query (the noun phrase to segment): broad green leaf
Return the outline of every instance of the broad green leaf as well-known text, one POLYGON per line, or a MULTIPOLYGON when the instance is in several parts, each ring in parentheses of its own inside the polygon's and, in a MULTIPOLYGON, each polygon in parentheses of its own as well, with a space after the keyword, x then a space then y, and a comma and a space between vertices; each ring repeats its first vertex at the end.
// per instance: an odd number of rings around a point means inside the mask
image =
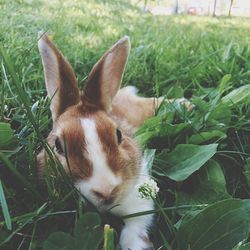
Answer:
MULTIPOLYGON (((227 104, 221 103, 215 107, 210 113, 208 116, 207 121, 215 124, 215 126, 211 126, 209 127, 215 128, 216 126, 216 124, 220 123, 223 125, 229 125, 229 124, 231 120, 231 116, 232 116, 230 108, 226 105, 227 104)), ((221 125, 217 125, 217 127, 221 128, 221 125)), ((226 126, 225 126, 226 128, 228 127, 226 126)))
POLYGON ((155 156, 156 150, 154 149, 146 149, 144 150, 143 159, 146 164, 147 164, 147 168, 150 173, 152 172, 152 169, 155 156))
POLYGON ((146 132, 136 135, 136 139, 142 147, 146 146, 149 141, 156 136, 156 134, 153 130, 153 133, 152 131, 150 132, 146 132))
POLYGON ((226 134, 221 131, 217 130, 214 130, 214 131, 205 132, 201 132, 197 134, 191 136, 189 140, 189 143, 192 144, 199 144, 209 141, 207 140, 224 139, 227 137, 226 134))
POLYGON ((159 115, 150 118, 146 120, 142 126, 140 127, 136 133, 136 135, 138 135, 145 132, 154 131, 159 130, 160 125, 164 124, 169 121, 168 120, 166 116, 167 115, 159 115))
POLYGON ((250 200, 229 199, 227 200, 220 201, 206 208, 189 220, 185 221, 180 227, 177 233, 178 249, 185 250, 191 249, 194 250, 216 250, 214 249, 225 250, 232 249, 235 245, 247 237, 250 231, 250 200))
MULTIPOLYGON (((218 163, 214 160, 210 159, 202 168, 198 175, 194 177, 197 177, 191 181, 194 181, 189 183, 182 187, 182 191, 176 192, 176 206, 187 205, 195 205, 202 204, 213 203, 220 200, 226 199, 231 197, 228 193, 226 187, 226 182, 223 171, 218 163)), ((180 210, 181 214, 187 213, 187 210, 180 210)), ((191 212, 190 208, 188 211, 191 212)))
POLYGON ((171 152, 164 150, 158 155, 157 160, 160 164, 161 169, 162 171, 162 175, 165 175, 171 179, 175 181, 182 181, 186 179, 196 171, 202 167, 216 152, 218 144, 201 145, 203 146, 198 145, 186 144, 180 144, 171 152))
POLYGON ((74 230, 74 234, 73 238, 70 234, 63 233, 65 232, 60 232, 52 233, 46 241, 44 245, 44 250, 57 250, 61 249, 68 250, 89 250, 89 249, 93 250, 98 249, 103 239, 103 230, 101 226, 101 220, 100 216, 96 213, 92 212, 88 212, 83 215, 77 222, 74 230), (60 242, 60 238, 64 238, 61 240, 60 242))
POLYGON ((6 225, 7 229, 9 230, 13 229, 12 228, 11 220, 8 207, 5 196, 1 180, 0 181, 0 205, 2 209, 6 225))
POLYGON ((153 119, 152 121, 150 118, 150 123, 144 124, 149 126, 146 129, 146 126, 141 128, 136 134, 136 138, 142 146, 144 146, 152 139, 156 137, 174 136, 176 135, 187 128, 189 126, 187 123, 183 123, 175 124, 173 125, 165 122, 157 117, 159 119, 153 119), (158 123, 154 123, 154 120, 156 121, 157 120, 158 123))
POLYGON ((74 238, 70 235, 66 233, 62 232, 54 232, 56 233, 52 233, 49 237, 44 243, 43 250, 78 250, 76 246, 76 244, 74 238))
POLYGON ((93 228, 101 225, 101 219, 98 213, 92 212, 87 212, 79 219, 76 225, 74 233, 75 236, 78 236, 81 230, 86 227, 87 228, 93 228))
POLYGON ((96 213, 92 212, 88 212, 83 215, 77 222, 76 226, 74 230, 74 235, 78 248, 83 250, 94 249, 92 250, 98 249, 99 246, 103 239, 103 230, 101 226, 101 220, 100 216, 96 213))
POLYGON ((235 89, 221 99, 222 103, 223 103, 231 107, 232 106, 236 105, 241 102, 245 100, 247 98, 249 98, 250 94, 250 84, 244 86, 242 86, 236 89, 235 89))
POLYGON ((14 138, 14 133, 10 126, 10 124, 6 123, 0 122, 0 149, 5 147, 7 146, 13 141, 15 137, 14 138))
POLYGON ((181 217, 179 221, 175 224, 175 228, 178 230, 182 224, 187 223, 185 222, 193 218, 194 217, 203 210, 205 206, 208 206, 208 204, 204 203, 206 204, 202 203, 203 207, 192 206, 194 207, 192 208, 180 209, 178 210, 178 214, 182 216, 181 217))
POLYGON ((177 98, 177 100, 172 100, 172 102, 167 101, 162 103, 158 111, 157 112, 157 116, 152 117, 146 120, 142 126, 137 130, 136 134, 136 138, 142 146, 146 145, 153 139, 161 137, 171 137, 175 136, 190 126, 186 121, 186 117, 190 114, 184 106, 184 105, 180 103, 177 98), (175 114, 180 121, 176 124, 171 124, 173 120, 175 114))
POLYGON ((197 112, 198 112, 203 115, 205 115, 208 111, 210 108, 210 104, 207 102, 206 102, 200 98, 199 97, 195 97, 197 98, 192 99, 192 103, 195 105, 196 111, 197 112))

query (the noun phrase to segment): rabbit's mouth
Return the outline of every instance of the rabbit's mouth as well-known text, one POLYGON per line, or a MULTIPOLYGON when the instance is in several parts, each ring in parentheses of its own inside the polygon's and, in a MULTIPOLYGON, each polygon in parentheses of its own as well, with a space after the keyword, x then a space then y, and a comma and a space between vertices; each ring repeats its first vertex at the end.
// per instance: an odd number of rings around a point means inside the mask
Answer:
POLYGON ((121 210, 122 212, 124 207, 123 203, 113 203, 113 204, 108 206, 104 205, 97 208, 99 212, 104 213, 110 213, 114 215, 119 216, 121 215, 121 210))
POLYGON ((98 209, 98 211, 102 212, 106 212, 117 206, 114 202, 113 200, 109 200, 111 201, 106 201, 99 203, 100 204, 95 207, 98 209))

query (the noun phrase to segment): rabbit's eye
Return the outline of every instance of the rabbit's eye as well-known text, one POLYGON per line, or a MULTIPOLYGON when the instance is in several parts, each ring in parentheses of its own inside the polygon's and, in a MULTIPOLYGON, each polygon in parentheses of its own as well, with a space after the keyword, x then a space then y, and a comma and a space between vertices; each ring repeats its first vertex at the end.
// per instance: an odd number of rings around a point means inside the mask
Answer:
POLYGON ((59 154, 63 154, 64 152, 63 153, 63 148, 60 141, 58 137, 57 137, 55 141, 55 144, 56 150, 59 154))
POLYGON ((120 130, 118 129, 117 128, 116 132, 118 143, 119 145, 121 143, 122 139, 122 134, 120 130))

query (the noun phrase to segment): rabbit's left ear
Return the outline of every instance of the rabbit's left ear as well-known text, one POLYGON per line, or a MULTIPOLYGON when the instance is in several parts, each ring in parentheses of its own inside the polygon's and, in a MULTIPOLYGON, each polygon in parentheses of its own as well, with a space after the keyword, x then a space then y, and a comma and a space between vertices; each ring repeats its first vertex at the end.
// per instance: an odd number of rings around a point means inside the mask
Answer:
POLYGON ((88 78, 84 96, 88 101, 104 111, 108 112, 110 111, 113 97, 115 96, 120 87, 123 75, 130 49, 130 44, 129 37, 125 36, 125 37, 121 39, 110 48, 94 66, 88 78))
POLYGON ((40 38, 38 42, 38 46, 42 59, 45 79, 47 92, 49 97, 51 97, 51 103, 50 107, 52 114, 53 122, 69 107, 76 104, 80 101, 80 96, 79 91, 77 85, 77 81, 73 69, 69 63, 62 54, 52 42, 46 34, 43 34, 40 38))

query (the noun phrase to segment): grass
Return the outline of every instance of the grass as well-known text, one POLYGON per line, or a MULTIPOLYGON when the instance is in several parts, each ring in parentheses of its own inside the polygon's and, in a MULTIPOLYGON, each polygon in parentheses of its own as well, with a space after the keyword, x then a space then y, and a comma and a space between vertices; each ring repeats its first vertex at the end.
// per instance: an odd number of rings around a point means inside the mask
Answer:
MULTIPOLYGON (((249 201, 250 167, 249 163, 250 149, 249 133, 250 115, 249 107, 250 61, 250 24, 248 19, 180 16, 165 16, 158 17, 142 12, 128 1, 37 1, 20 0, 16 1, 1 0, 0 5, 1 22, 0 31, 1 64, 0 75, 0 178, 0 200, 3 213, 0 216, 0 249, 39 249, 53 232, 61 231, 71 235, 81 217, 84 222, 87 211, 96 211, 91 207, 84 207, 79 196, 65 179, 55 183, 55 175, 46 179, 47 192, 40 187, 37 180, 36 154, 45 143, 44 139, 51 128, 51 119, 49 111, 49 101, 46 97, 41 61, 37 47, 37 34, 39 30, 49 31, 55 42, 71 63, 76 72, 79 85, 83 89, 85 79, 95 62, 116 40, 125 35, 130 35, 132 48, 123 83, 127 85, 136 85, 142 94, 148 96, 164 95, 169 98, 189 97, 197 108, 189 113, 177 104, 162 106, 154 118, 146 122, 137 133, 137 138, 147 150, 147 154, 153 159, 151 171, 160 188, 155 210, 155 226, 152 231, 152 238, 156 247, 164 249, 188 249, 187 244, 193 249, 231 249, 240 241, 247 242, 249 231, 249 201), (196 224, 202 230, 204 223, 210 230, 204 229, 203 234, 194 229, 196 224), (182 180, 183 171, 186 171, 186 178, 182 180), (231 92, 237 88, 238 93, 231 92)), ((102 223, 111 223, 119 234, 120 220, 109 215, 101 215, 102 223)), ((75 229, 75 238, 77 233, 81 229, 75 229)))

